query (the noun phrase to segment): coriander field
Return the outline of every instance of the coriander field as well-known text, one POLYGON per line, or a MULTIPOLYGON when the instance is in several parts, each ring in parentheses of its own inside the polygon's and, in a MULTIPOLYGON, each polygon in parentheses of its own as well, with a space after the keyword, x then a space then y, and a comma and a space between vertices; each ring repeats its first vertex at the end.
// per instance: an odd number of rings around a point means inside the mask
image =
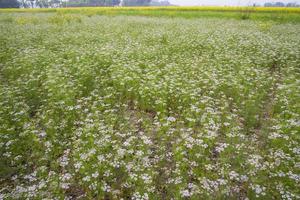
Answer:
POLYGON ((196 18, 93 15, 62 13, 12 13, 0 13, 0 199, 39 199, 172 200, 211 200, 232 199, 251 200, 300 199, 300 23, 220 18, 196 18))

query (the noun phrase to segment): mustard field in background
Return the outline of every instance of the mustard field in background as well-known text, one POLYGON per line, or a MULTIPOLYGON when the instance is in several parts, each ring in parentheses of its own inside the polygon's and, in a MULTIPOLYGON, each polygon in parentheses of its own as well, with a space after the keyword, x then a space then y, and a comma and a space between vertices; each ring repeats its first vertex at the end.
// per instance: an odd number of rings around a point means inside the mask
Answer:
POLYGON ((163 17, 161 16, 170 17, 198 18, 201 17, 228 18, 242 19, 245 20, 249 19, 258 20, 268 20, 286 22, 300 22, 300 8, 289 8, 267 7, 212 7, 214 6, 184 7, 171 6, 169 7, 89 7, 67 8, 51 8, 47 9, 43 8, 29 9, 0 9, 0 13, 11 13, 18 12, 35 13, 46 12, 69 13, 90 15, 133 15, 150 16, 163 17))

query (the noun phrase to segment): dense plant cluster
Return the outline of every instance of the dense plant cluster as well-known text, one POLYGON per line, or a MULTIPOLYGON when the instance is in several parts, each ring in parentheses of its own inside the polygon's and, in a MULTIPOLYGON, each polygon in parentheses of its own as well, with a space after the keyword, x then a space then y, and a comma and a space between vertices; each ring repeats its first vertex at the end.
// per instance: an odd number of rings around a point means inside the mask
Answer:
POLYGON ((300 168, 299 127, 299 98, 300 24, 265 24, 249 21, 202 19, 197 20, 137 17, 120 17, 43 14, 7 14, 0 17, 0 199, 184 199, 299 199, 300 168))

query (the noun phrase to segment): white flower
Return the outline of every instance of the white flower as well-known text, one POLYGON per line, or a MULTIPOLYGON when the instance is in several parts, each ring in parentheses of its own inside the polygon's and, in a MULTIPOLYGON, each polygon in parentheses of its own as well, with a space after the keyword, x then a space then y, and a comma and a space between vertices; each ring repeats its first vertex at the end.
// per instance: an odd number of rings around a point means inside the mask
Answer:
POLYGON ((43 131, 39 133, 39 135, 42 139, 43 138, 47 135, 45 131, 43 131))
POLYGON ((177 119, 171 116, 167 118, 167 121, 171 122, 175 122, 176 120, 177 119))
POLYGON ((97 172, 93 173, 92 176, 93 178, 97 178, 99 175, 99 173, 97 172))
POLYGON ((185 189, 187 190, 184 190, 180 191, 180 193, 183 198, 188 197, 192 196, 191 195, 189 191, 190 190, 185 189))
POLYGON ((239 178, 239 174, 234 171, 232 171, 229 173, 229 177, 231 180, 235 180, 239 181, 240 179, 239 178))
POLYGON ((90 176, 85 176, 85 178, 84 176, 82 180, 85 182, 89 182, 90 180, 90 176))

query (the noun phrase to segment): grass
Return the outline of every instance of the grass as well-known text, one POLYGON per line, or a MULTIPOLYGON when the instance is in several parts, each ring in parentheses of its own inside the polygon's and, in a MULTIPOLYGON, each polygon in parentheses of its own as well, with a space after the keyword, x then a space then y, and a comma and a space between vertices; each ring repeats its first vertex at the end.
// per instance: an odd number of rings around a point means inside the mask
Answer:
MULTIPOLYGON (((205 17, 184 19, 177 11, 175 17, 157 17, 105 15, 90 14, 105 8, 76 9, 40 10, 8 10, 0 15, 0 199, 196 199, 299 199, 299 101, 299 79, 300 25, 296 23, 278 23, 272 20, 241 20, 230 17, 218 18, 205 17)), ((228 10, 228 14, 236 13, 228 10)))
POLYGON ((139 16, 171 17, 196 18, 208 17, 221 18, 228 18, 241 19, 264 20, 284 22, 300 22, 300 8, 283 8, 261 7, 86 7, 84 8, 61 8, 57 9, 53 8, 47 9, 0 9, 0 13, 18 12, 41 13, 55 12, 60 13, 69 14, 67 13, 80 14, 84 14, 89 16, 96 15, 116 15, 139 16))

